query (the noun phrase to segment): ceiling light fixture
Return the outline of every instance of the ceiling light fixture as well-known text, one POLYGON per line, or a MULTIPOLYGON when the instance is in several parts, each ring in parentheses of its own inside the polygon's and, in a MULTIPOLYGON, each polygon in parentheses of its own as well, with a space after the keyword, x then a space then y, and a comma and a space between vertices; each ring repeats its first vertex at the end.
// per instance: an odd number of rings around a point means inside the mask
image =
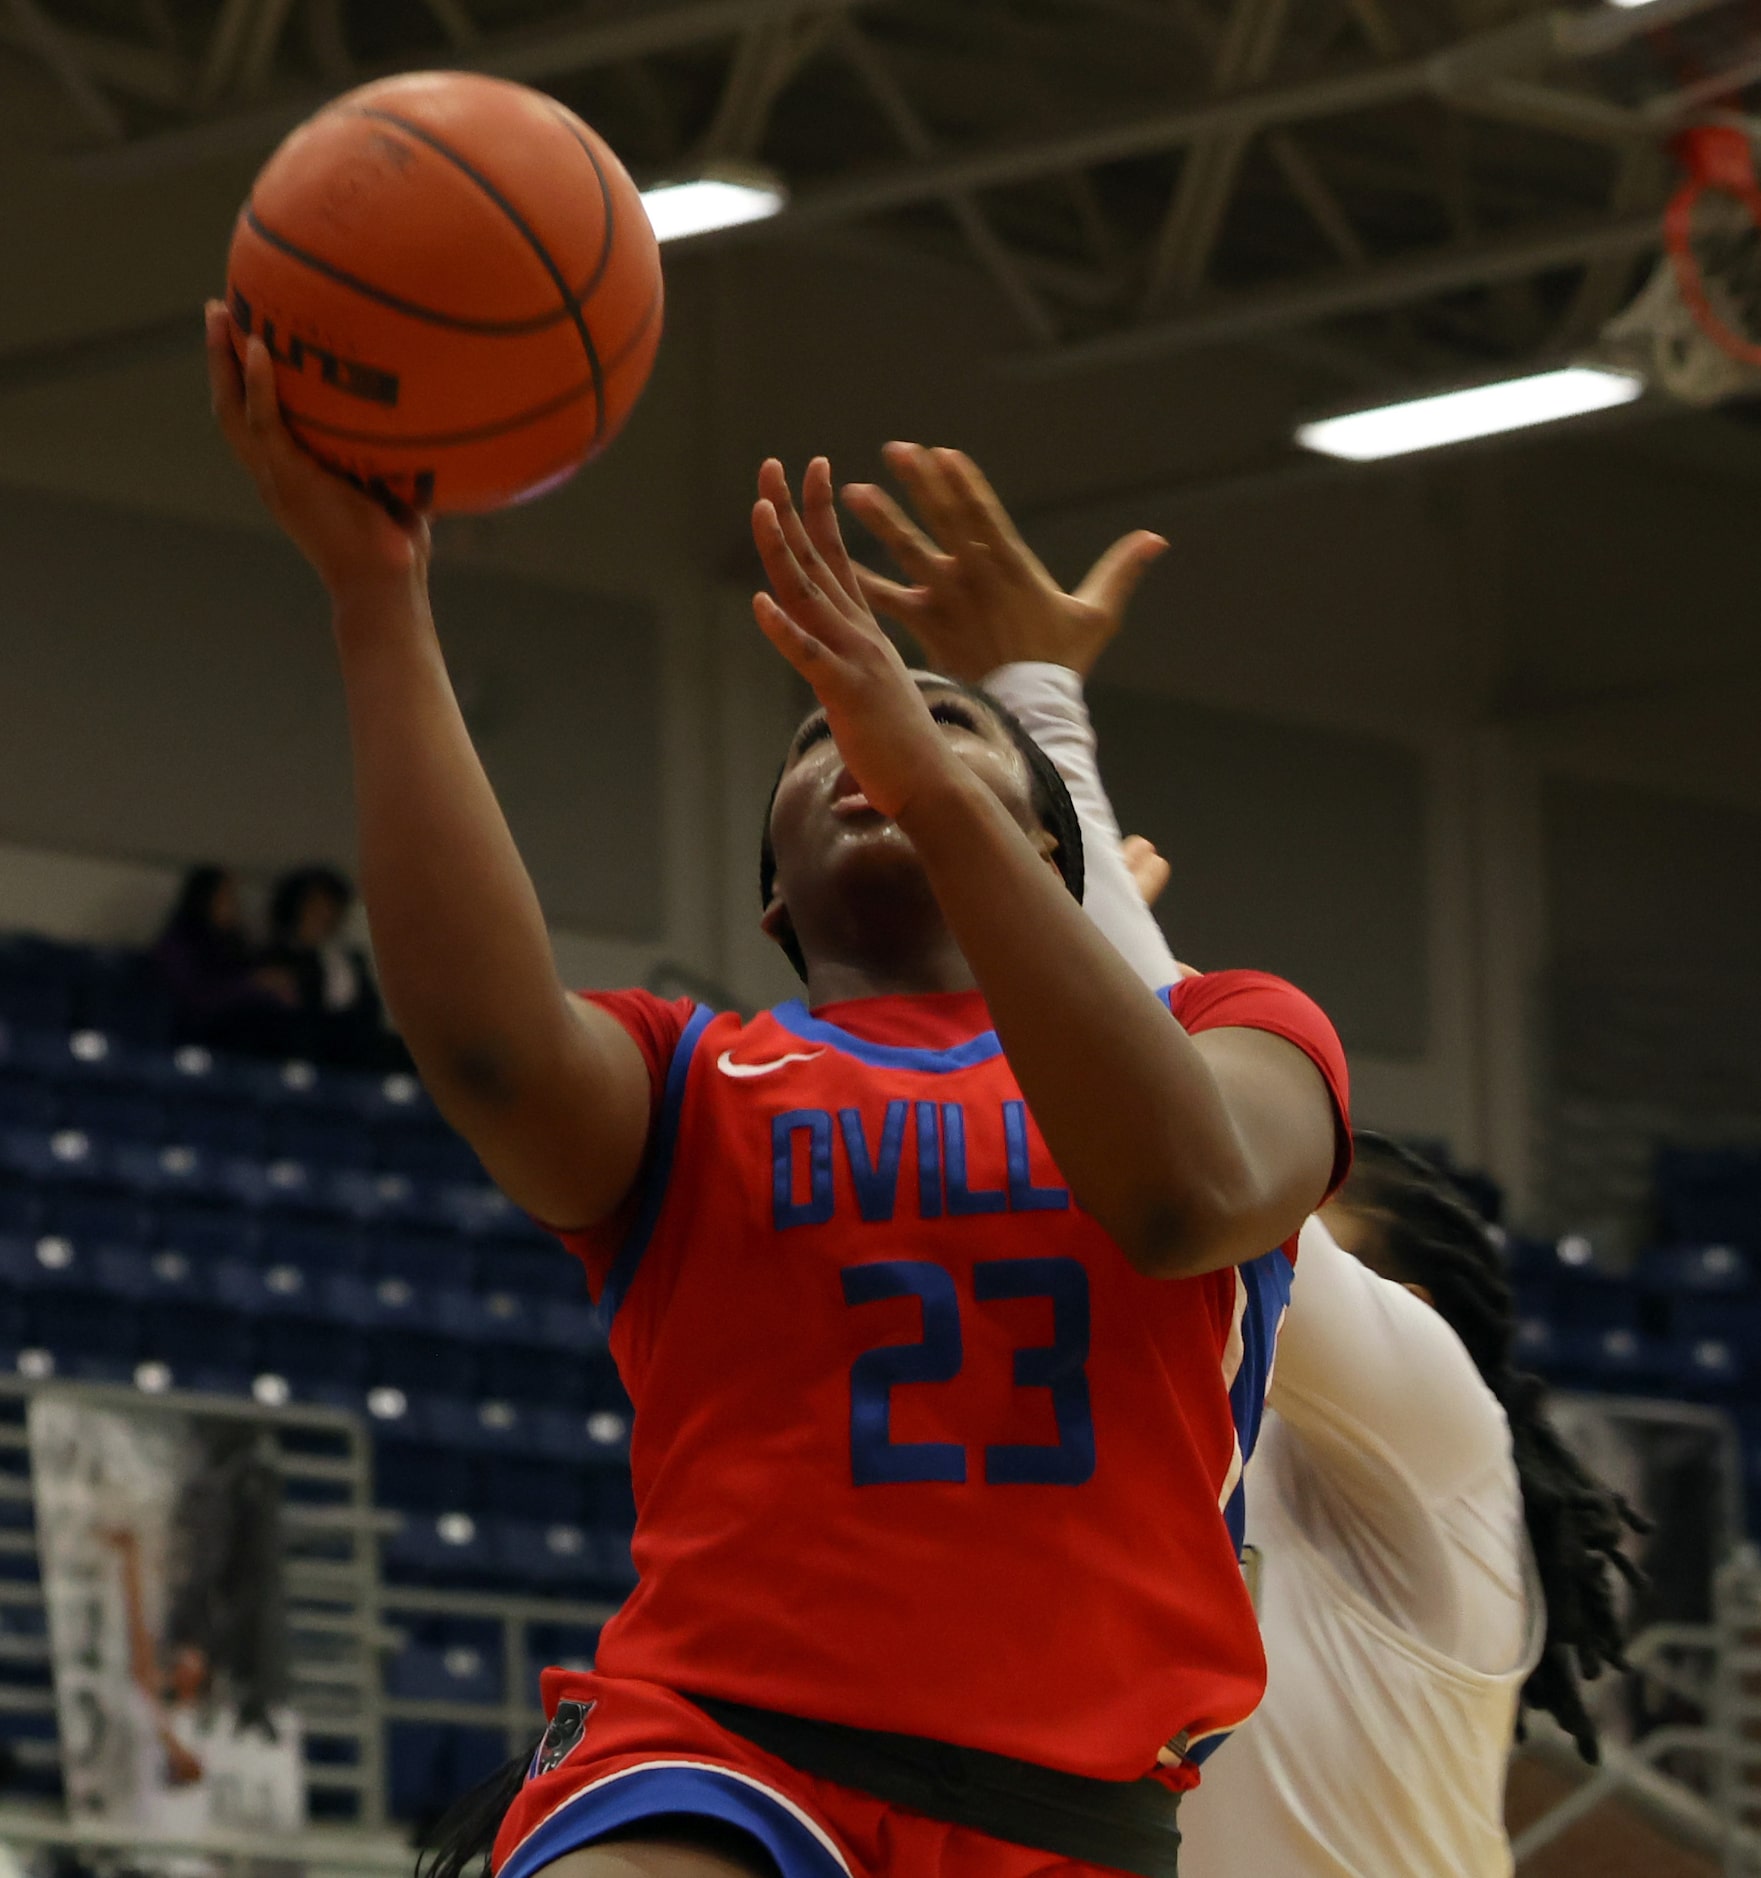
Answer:
POLYGON ((642 193, 642 201, 658 241, 665 243, 766 219, 777 214, 787 203, 787 190, 780 178, 761 169, 716 169, 695 178, 654 185, 642 193))
POLYGON ((1630 372, 1576 365, 1555 370, 1361 410, 1300 425, 1295 439, 1309 450, 1353 462, 1371 461, 1554 422, 1622 405, 1642 395, 1645 380, 1630 372))

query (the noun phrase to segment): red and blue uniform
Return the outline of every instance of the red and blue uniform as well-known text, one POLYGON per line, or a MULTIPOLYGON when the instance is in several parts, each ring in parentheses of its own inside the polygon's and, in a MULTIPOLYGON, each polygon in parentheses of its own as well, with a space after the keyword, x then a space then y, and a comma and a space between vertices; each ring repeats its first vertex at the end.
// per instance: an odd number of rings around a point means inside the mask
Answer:
MULTIPOLYGON (((649 1151, 635 1194, 607 1227, 565 1237, 584 1262, 634 1411, 637 1589, 603 1633, 595 1673, 546 1676, 546 1710, 571 1701, 585 1722, 560 1763, 535 1772, 505 1823, 495 1858, 499 1878, 518 1878, 646 1813, 769 1814, 785 1873, 897 1868, 1045 1873, 1046 1857, 903 1813, 786 1768, 677 1699, 697 1694, 822 1721, 925 1737, 1116 1782, 1160 1768, 1172 1786, 1195 1784, 1204 1752, 1253 1710, 1264 1688, 1264 1658, 1239 1563, 1242 1465, 1253 1445, 1294 1262, 1294 1242, 1237 1268, 1171 1282, 1140 1275, 1062 1183, 976 993, 782 1006, 748 1021, 631 992, 598 998, 645 1050, 657 1088, 649 1151), (920 1828, 936 1838, 905 1855, 900 1837, 920 1828)), ((1288 1038, 1318 1067, 1337 1109, 1339 1179, 1349 1161, 1346 1069, 1334 1031, 1313 1003, 1276 978, 1232 971, 1187 979, 1164 995, 1188 1031, 1245 1026, 1288 1038)))

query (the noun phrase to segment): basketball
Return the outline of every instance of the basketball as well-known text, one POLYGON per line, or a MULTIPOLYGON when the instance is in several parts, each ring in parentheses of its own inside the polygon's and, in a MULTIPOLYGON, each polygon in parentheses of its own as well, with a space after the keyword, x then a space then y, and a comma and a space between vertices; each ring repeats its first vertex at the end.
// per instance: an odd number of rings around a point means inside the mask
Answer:
POLYGON ((341 96, 294 131, 267 161, 236 221, 227 265, 227 298, 238 344, 255 332, 274 356, 282 412, 294 435, 321 460, 361 485, 419 509, 466 512, 495 509, 553 488, 609 444, 628 418, 649 375, 661 333, 663 292, 658 246, 635 185, 611 149, 589 126, 552 98, 520 84, 476 74, 420 72, 389 77, 341 96))

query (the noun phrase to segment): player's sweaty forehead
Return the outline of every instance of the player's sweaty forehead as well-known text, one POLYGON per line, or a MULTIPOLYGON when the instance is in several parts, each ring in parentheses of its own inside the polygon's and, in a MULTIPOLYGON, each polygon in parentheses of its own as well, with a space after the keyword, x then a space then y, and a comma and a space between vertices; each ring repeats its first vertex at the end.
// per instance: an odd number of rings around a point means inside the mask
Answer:
MULTIPOLYGON (((995 745, 1012 747, 1012 742, 999 719, 981 698, 934 672, 913 670, 909 675, 924 694, 935 715, 944 722, 956 723, 995 745)), ((827 734, 825 712, 817 707, 804 718, 791 739, 782 769, 785 774, 827 734)))

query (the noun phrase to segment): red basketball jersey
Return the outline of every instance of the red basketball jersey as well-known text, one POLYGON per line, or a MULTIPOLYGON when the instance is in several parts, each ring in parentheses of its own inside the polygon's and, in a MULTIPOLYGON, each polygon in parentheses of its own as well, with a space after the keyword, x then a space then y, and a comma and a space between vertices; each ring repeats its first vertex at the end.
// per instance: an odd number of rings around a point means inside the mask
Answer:
MULTIPOLYGON (((632 1447, 639 1585, 601 1639, 600 1672, 834 1722, 936 1738, 1106 1779, 1132 1779, 1161 1763, 1177 1786, 1195 1782, 1202 1748, 1250 1714, 1264 1690, 1264 1657, 1239 1566, 1241 1468, 1258 1428, 1277 1325, 1289 1293, 1294 1244, 1239 1268, 1174 1282, 1141 1276, 1063 1185, 976 994, 864 1000, 811 1013, 797 1002, 747 1021, 636 994, 600 999, 642 1045, 658 1078, 655 1124, 642 1181, 618 1221, 568 1240, 585 1262, 635 1414, 632 1447)), ((1263 974, 1224 973, 1187 980, 1166 995, 1187 1028, 1265 1028, 1305 1049, 1333 1091, 1346 1167, 1346 1068, 1332 1027, 1307 998, 1263 974)))

